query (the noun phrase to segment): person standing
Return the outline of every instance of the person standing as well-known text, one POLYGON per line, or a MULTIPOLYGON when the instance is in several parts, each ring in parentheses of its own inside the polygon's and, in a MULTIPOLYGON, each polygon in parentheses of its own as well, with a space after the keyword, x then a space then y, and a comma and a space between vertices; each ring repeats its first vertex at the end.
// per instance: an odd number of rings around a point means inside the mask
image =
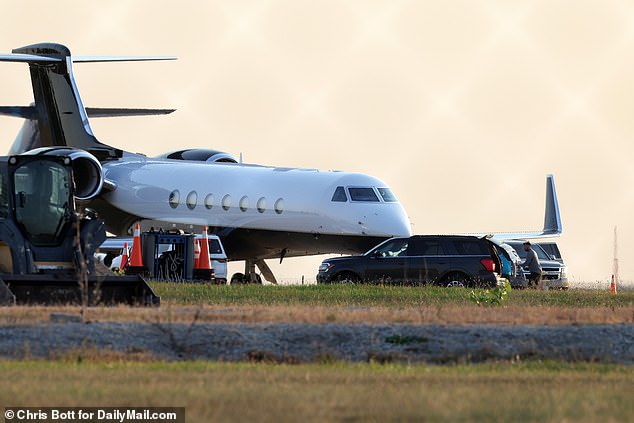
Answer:
POLYGON ((527 267, 530 273, 529 278, 529 286, 535 285, 539 289, 543 289, 542 284, 542 268, 537 254, 532 248, 530 241, 526 241, 523 245, 524 249, 526 253, 526 258, 523 264, 524 267, 527 267))

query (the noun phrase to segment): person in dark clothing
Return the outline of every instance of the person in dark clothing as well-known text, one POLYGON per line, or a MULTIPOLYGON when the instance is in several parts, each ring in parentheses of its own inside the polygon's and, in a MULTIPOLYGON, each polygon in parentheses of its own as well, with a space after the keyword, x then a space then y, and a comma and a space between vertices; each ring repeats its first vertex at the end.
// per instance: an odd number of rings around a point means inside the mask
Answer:
POLYGON ((523 245, 524 249, 526 252, 526 259, 523 264, 524 267, 527 267, 530 273, 529 278, 529 286, 535 286, 539 289, 543 289, 542 286, 542 269, 537 253, 533 250, 529 241, 525 241, 523 245))

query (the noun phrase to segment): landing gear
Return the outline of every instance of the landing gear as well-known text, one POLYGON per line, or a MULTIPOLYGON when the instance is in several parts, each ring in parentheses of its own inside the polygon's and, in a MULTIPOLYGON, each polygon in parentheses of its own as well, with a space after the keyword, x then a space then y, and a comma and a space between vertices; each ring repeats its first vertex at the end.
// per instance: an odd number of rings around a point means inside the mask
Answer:
POLYGON ((231 277, 231 284, 245 284, 249 283, 262 285, 262 277, 268 281, 276 284, 277 282, 270 269, 264 261, 265 260, 244 260, 244 273, 234 273, 231 277), (258 274, 255 270, 256 265, 259 268, 262 275, 258 274))
POLYGON ((232 275, 230 285, 247 284, 262 284, 262 280, 259 274, 254 273, 250 275, 252 277, 248 278, 244 273, 236 273, 232 275))
POLYGON ((262 284, 262 276, 270 283, 277 284, 275 277, 270 269, 263 259, 250 259, 245 261, 245 273, 235 273, 231 278, 231 284, 262 284), (261 277, 256 271, 256 266, 258 267, 262 275, 261 277))

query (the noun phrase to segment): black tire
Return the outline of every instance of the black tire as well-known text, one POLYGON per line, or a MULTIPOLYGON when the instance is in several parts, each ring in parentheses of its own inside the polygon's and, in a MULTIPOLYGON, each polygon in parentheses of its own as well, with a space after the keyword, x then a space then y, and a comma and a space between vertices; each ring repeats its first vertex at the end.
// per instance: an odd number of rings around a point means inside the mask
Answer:
POLYGON ((453 272, 448 274, 441 279, 440 285, 446 287, 450 288, 459 287, 466 288, 472 286, 472 282, 468 275, 458 272, 453 272))
POLYGON ((255 274, 254 277, 254 281, 251 281, 248 277, 248 276, 242 273, 236 273, 232 276, 231 280, 231 284, 237 284, 235 285, 242 284, 262 284, 262 280, 259 274, 255 274))
POLYGON ((334 283, 345 284, 358 284, 361 282, 361 278, 356 274, 352 272, 342 272, 340 273, 334 277, 334 283))
POLYGON ((258 274, 254 274, 254 280, 249 280, 248 283, 255 284, 257 284, 262 285, 262 279, 260 275, 258 274))
POLYGON ((231 276, 230 284, 232 285, 236 284, 237 285, 246 283, 245 282, 245 275, 242 273, 236 273, 231 276))

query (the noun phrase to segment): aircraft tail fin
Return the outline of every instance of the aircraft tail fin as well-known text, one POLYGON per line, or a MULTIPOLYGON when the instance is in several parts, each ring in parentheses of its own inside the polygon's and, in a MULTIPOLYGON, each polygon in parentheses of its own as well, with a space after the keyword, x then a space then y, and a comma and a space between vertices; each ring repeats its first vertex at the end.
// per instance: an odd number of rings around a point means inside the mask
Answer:
POLYGON ((546 234, 552 233, 553 234, 560 235, 563 230, 556 191, 554 182, 554 178, 552 174, 548 174, 546 181, 546 195, 545 216, 544 220, 543 233, 546 234))
MULTIPOLYGON (((153 56, 147 57, 73 57, 68 48, 60 44, 50 43, 41 43, 14 49, 11 54, 0 55, 0 61, 29 63, 35 103, 33 107, 4 107, 0 114, 22 117, 36 122, 35 126, 30 120, 26 122, 11 148, 12 154, 18 154, 38 147, 69 146, 88 151, 100 160, 121 157, 122 151, 99 142, 94 136, 88 120, 89 114, 83 105, 73 75, 72 62, 140 61, 149 60, 170 60, 174 58, 153 56)), ((103 116, 129 116, 120 109, 92 109, 103 116)))

